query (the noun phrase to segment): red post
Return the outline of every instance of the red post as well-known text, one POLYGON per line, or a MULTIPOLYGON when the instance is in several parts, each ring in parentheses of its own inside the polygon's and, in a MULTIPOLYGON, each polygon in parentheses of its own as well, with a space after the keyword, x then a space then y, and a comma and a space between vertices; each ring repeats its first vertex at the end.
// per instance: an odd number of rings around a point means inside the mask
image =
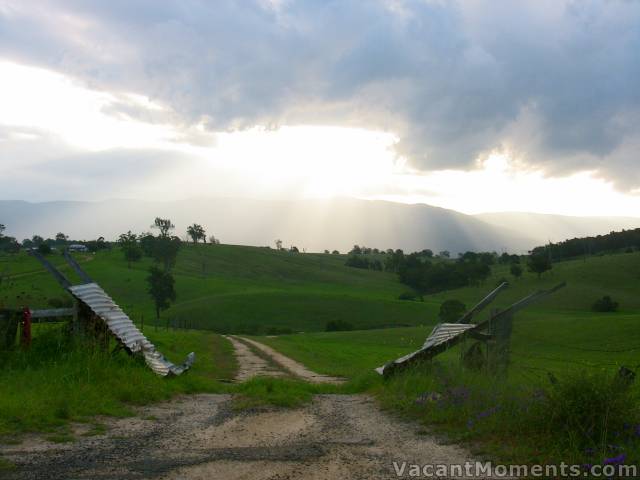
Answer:
POLYGON ((22 347, 26 349, 30 347, 31 343, 31 312, 28 307, 24 307, 22 312, 21 333, 21 343, 22 347))

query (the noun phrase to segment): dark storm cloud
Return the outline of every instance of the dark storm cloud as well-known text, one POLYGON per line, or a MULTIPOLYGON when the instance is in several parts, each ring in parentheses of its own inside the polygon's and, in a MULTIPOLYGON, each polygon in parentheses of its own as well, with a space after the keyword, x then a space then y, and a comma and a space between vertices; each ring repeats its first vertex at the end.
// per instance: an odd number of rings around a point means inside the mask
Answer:
POLYGON ((274 126, 289 123, 326 123, 389 129, 400 135, 397 149, 419 169, 468 168, 480 153, 503 148, 516 151, 528 163, 557 175, 595 167, 625 187, 638 186, 637 150, 640 120, 640 1, 550 0, 515 2, 506 0, 428 1, 285 0, 223 1, 121 1, 0 2, 0 56, 41 65, 81 78, 97 89, 136 91, 172 107, 185 123, 202 121, 212 130, 243 128, 259 124, 274 126))

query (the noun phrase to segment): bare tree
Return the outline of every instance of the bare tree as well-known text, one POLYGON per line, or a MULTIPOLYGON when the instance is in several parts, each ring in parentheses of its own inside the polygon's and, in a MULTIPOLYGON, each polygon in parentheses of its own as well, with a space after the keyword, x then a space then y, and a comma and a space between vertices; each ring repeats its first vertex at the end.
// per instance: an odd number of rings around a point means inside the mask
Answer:
POLYGON ((151 228, 156 228, 160 230, 160 237, 168 237, 171 230, 175 229, 175 226, 170 219, 163 219, 157 216, 154 221, 154 225, 151 226, 151 228))

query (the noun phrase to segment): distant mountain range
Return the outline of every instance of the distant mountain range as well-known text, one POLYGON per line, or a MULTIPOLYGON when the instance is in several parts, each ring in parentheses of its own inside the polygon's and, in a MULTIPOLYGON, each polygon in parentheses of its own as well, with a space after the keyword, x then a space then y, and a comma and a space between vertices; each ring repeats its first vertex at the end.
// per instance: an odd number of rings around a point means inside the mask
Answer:
POLYGON ((101 235, 110 240, 129 230, 136 232, 148 231, 156 216, 170 218, 176 226, 175 234, 185 238, 188 224, 199 223, 205 227, 208 235, 214 235, 224 243, 234 244, 274 246, 275 239, 282 239, 285 246, 294 245, 309 252, 338 249, 343 253, 356 244, 384 249, 395 248, 411 251, 429 248, 435 251, 447 250, 454 254, 468 250, 485 250, 525 252, 534 246, 571 237, 607 233, 612 230, 640 227, 640 219, 619 217, 572 217, 523 213, 494 213, 471 216, 454 211, 422 204, 410 205, 390 202, 349 199, 281 201, 217 198, 199 198, 191 200, 160 202, 133 200, 112 200, 100 202, 82 202, 70 201, 35 203, 20 201, 0 201, 0 222, 7 227, 6 234, 22 239, 38 234, 46 238, 62 231, 75 240, 94 239, 101 235))

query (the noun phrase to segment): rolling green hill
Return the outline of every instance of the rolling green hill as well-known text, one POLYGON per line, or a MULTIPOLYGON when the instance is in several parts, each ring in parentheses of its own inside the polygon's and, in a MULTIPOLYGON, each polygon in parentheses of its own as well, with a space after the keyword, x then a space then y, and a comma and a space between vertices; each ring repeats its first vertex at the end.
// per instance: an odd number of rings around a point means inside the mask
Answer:
MULTIPOLYGON (((529 375, 587 368, 615 368, 622 364, 634 367, 640 363, 639 351, 640 339, 640 253, 599 256, 555 264, 552 271, 540 277, 527 272, 517 282, 510 276, 508 266, 494 266, 492 276, 481 285, 449 291, 424 297, 424 328, 412 328, 365 332, 326 332, 301 335, 285 335, 261 340, 323 373, 334 375, 356 376, 401 355, 411 352, 420 346, 437 320, 437 312, 440 304, 447 299, 460 299, 469 308, 479 301, 504 278, 510 281, 510 287, 499 295, 489 308, 504 308, 535 290, 547 288, 566 280, 567 286, 554 294, 516 314, 512 347, 512 370, 529 375), (620 303, 620 311, 613 313, 597 313, 590 310, 595 299, 609 294, 620 303)), ((458 350, 454 349, 443 357, 457 361, 458 350)), ((486 311, 478 317, 486 318, 486 311)))
MULTIPOLYGON (((188 322, 190 326, 222 332, 257 333, 272 331, 323 331, 328 321, 342 319, 361 329, 422 324, 433 305, 396 300, 405 289, 393 274, 344 267, 345 256, 320 254, 295 254, 263 248, 225 245, 185 245, 180 252, 175 269, 177 302, 163 314, 162 325, 167 321, 188 322)), ((145 277, 151 261, 147 259, 133 264, 129 270, 120 251, 115 248, 111 251, 77 256, 88 273, 103 286, 137 323, 143 314, 147 323, 154 318, 152 303, 146 291, 145 277)), ((36 260, 24 254, 0 258, 0 272, 5 271, 5 279, 0 287, 0 303, 9 307, 28 305, 33 308, 47 306, 49 299, 63 297, 62 290, 36 260)), ((74 278, 61 257, 52 255, 50 259, 70 277, 74 278)))
MULTIPOLYGON (((521 314, 522 318, 539 317, 539 312, 562 323, 569 318, 594 317, 589 311, 593 302, 604 295, 610 295, 620 303, 620 314, 634 315, 640 311, 640 253, 600 256, 554 264, 553 270, 540 278, 527 272, 518 282, 509 275, 507 266, 494 265, 492 276, 482 284, 425 297, 425 302, 399 301, 397 296, 406 289, 393 274, 344 267, 345 255, 297 254, 264 248, 226 245, 185 245, 179 255, 175 270, 178 301, 162 315, 161 324, 174 321, 194 327, 232 333, 261 333, 295 331, 322 331, 329 320, 344 320, 361 329, 434 324, 440 304, 446 299, 457 298, 470 307, 504 278, 511 282, 510 288, 499 296, 491 308, 507 306, 532 291, 566 281, 567 287, 541 303, 531 307, 521 314)), ((152 261, 145 259, 128 269, 120 250, 114 249, 93 255, 77 256, 88 273, 106 289, 137 322, 143 315, 147 324, 153 321, 153 307, 146 289, 145 277, 152 261)), ((64 297, 62 290, 36 260, 25 254, 14 256, 0 256, 0 272, 5 276, 0 288, 0 305, 11 307, 19 306, 46 307, 50 299, 64 297)), ((73 279, 72 274, 57 254, 49 258, 73 279)))

